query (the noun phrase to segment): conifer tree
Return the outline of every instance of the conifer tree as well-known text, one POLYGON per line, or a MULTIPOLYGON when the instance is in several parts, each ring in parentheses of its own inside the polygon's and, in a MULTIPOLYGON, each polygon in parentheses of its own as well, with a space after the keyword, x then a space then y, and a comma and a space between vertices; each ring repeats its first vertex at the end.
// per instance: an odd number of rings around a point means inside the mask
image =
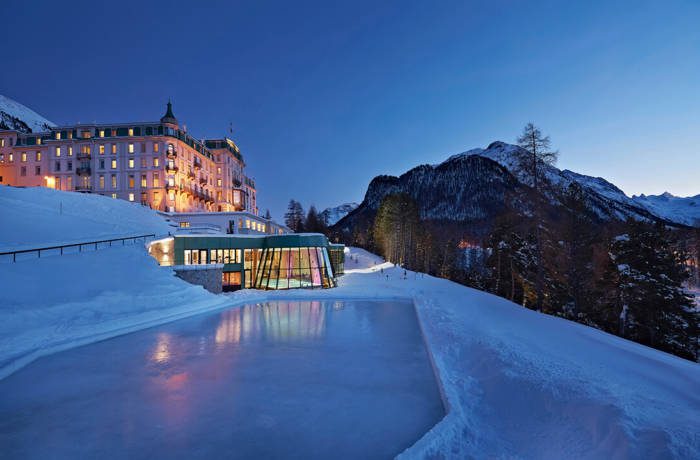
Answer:
POLYGON ((300 203, 292 199, 289 203, 287 211, 284 216, 285 224, 290 229, 294 232, 300 232, 304 231, 303 227, 304 219, 304 212, 302 207, 300 203))
POLYGON ((698 325, 700 314, 694 309, 693 298, 688 294, 683 285, 688 277, 688 271, 685 265, 686 255, 674 247, 671 233, 661 224, 654 225, 636 221, 629 221, 626 226, 627 232, 616 237, 612 243, 610 253, 613 269, 617 271, 617 290, 620 325, 620 336, 691 359, 698 359, 698 325))

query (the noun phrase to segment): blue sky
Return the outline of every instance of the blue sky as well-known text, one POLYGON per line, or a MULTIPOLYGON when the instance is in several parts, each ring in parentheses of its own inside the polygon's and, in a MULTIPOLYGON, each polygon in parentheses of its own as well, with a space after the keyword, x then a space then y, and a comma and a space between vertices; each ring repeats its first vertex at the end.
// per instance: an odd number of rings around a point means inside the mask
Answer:
POLYGON ((173 100, 175 114, 197 138, 226 135, 230 123, 259 187, 259 204, 280 217, 290 197, 321 208, 349 201, 360 201, 371 178, 379 174, 398 174, 420 163, 436 163, 453 154, 500 140, 513 142, 526 122, 533 121, 549 134, 560 153, 559 167, 608 179, 629 194, 670 192, 682 196, 700 194, 700 3, 696 1, 634 2, 425 2, 206 2, 205 8, 188 1, 152 2, 72 3, 5 0, 0 5, 3 70, 0 74, 0 93, 18 100, 59 124, 159 119, 169 97, 173 100))

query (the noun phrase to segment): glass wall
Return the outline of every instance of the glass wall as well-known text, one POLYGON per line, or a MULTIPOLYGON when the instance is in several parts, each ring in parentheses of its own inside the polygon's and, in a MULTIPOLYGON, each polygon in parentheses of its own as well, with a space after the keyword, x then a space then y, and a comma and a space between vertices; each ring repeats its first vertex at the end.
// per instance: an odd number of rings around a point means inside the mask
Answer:
POLYGON ((322 247, 303 247, 299 248, 263 248, 254 280, 254 288, 261 289, 325 288, 334 287, 335 283, 326 248, 322 247))

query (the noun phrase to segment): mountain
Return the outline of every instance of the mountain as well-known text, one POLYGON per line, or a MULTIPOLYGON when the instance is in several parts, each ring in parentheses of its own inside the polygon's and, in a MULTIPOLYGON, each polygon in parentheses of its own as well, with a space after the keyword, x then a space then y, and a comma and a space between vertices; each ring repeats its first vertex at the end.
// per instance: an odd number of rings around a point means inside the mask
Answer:
POLYGON ((658 216, 676 222, 698 227, 700 224, 700 195, 689 197, 678 197, 666 192, 661 195, 645 195, 633 196, 632 199, 636 204, 643 207, 658 216))
MULTIPOLYGON (((440 164, 418 166, 399 176, 377 176, 370 182, 363 202, 353 211, 336 223, 334 230, 346 233, 358 230, 367 231, 384 196, 396 193, 407 193, 417 202, 422 219, 441 222, 445 224, 454 223, 488 226, 507 206, 513 206, 524 215, 528 215, 532 208, 531 184, 532 180, 528 172, 520 166, 528 159, 528 152, 517 146, 498 141, 483 149, 477 148, 450 157, 440 164)), ((580 185, 587 208, 593 218, 601 222, 624 220, 630 217, 639 220, 686 224, 685 220, 676 218, 670 213, 662 215, 626 195, 619 188, 602 178, 591 177, 545 164, 543 194, 554 211, 565 204, 568 186, 574 182, 580 185)))
POLYGON ((5 96, 0 95, 0 129, 11 129, 26 133, 47 131, 51 127, 57 126, 55 124, 23 105, 5 96))
POLYGON ((328 226, 333 225, 348 214, 359 206, 359 204, 355 202, 350 202, 352 203, 347 203, 334 207, 326 209, 320 213, 321 217, 325 219, 328 226))

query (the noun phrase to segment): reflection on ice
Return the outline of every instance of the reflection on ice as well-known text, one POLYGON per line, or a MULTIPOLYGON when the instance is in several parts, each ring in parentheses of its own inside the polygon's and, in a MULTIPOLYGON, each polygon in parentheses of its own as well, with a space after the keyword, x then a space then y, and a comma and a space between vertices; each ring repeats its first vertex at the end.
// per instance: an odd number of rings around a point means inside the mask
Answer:
POLYGON ((0 394, 13 396, 0 399, 0 457, 5 458, 266 458, 390 458, 407 448, 443 416, 442 405, 411 304, 396 302, 348 302, 280 301, 243 306, 219 313, 198 316, 49 356, 0 381, 0 394))

